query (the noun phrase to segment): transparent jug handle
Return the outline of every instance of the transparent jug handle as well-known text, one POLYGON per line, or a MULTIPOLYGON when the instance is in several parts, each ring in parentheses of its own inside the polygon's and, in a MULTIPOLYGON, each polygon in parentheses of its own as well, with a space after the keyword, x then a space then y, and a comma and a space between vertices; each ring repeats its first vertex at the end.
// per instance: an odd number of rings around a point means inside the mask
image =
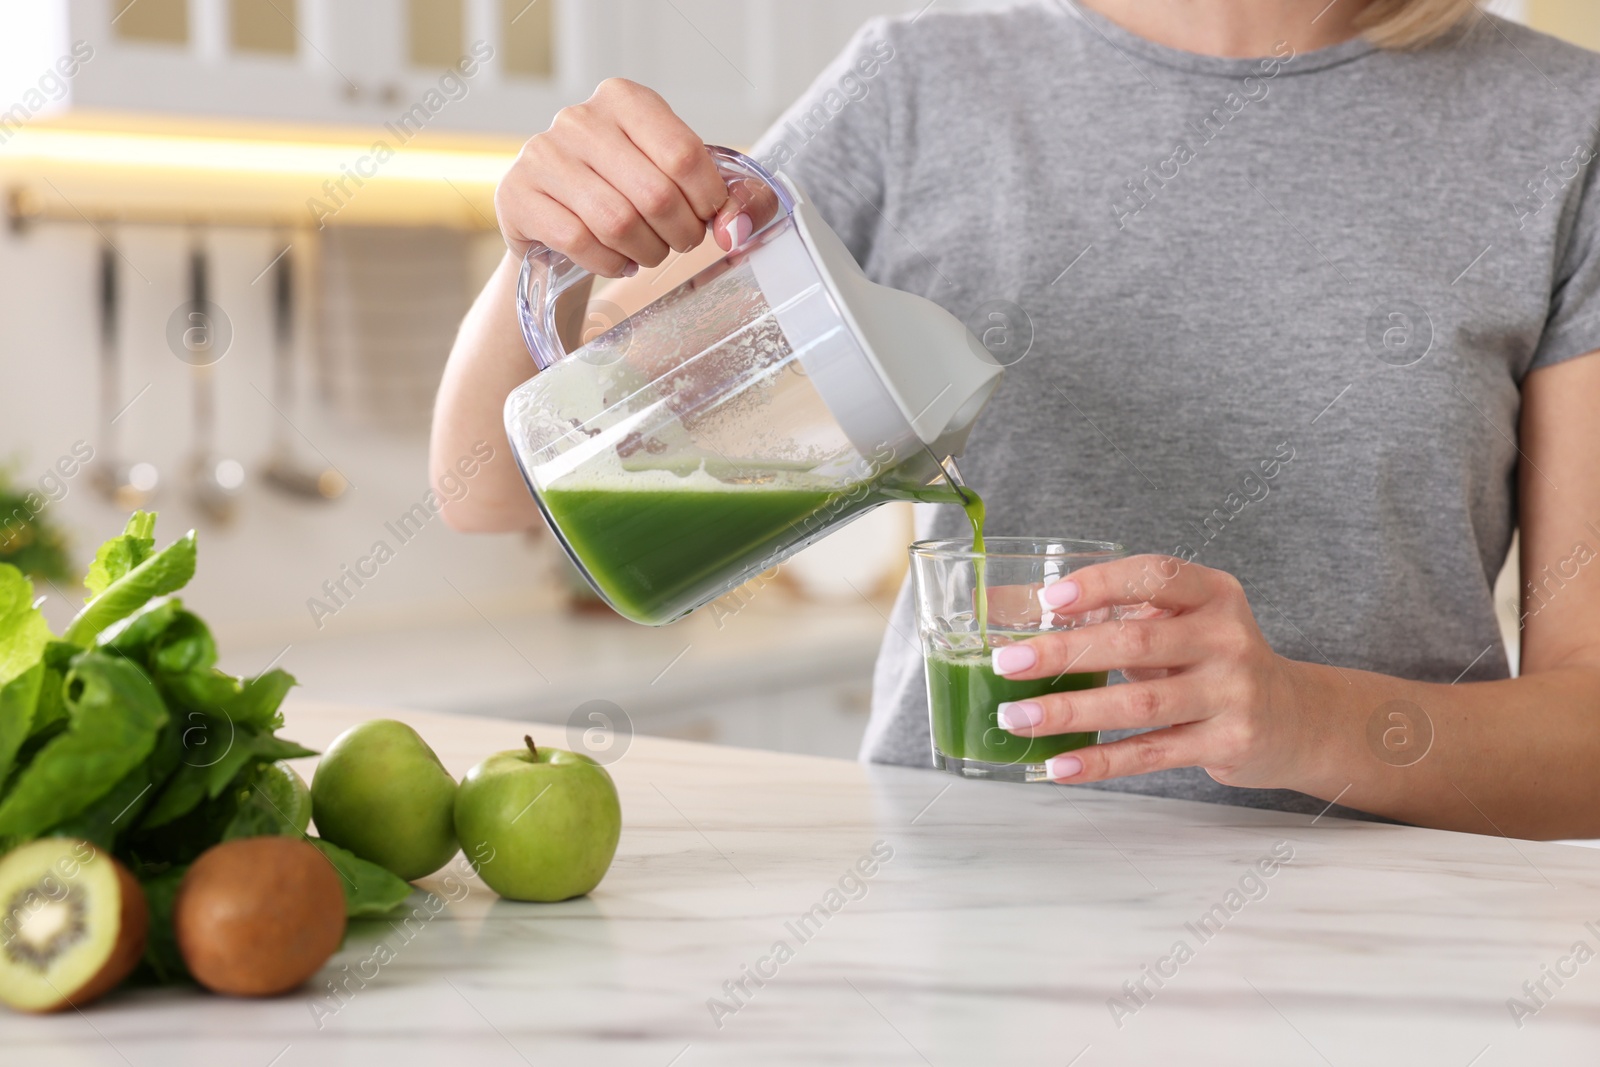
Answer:
MULTIPOLYGON (((537 367, 543 371, 568 355, 561 342, 555 319, 556 302, 564 291, 592 275, 562 254, 541 243, 533 243, 525 254, 517 288, 518 318, 527 347, 537 367)), ((770 189, 776 198, 778 211, 756 231, 764 230, 775 221, 785 218, 794 211, 795 200, 788 188, 754 159, 728 148, 708 145, 707 149, 721 174, 731 187, 737 182, 756 181, 770 189)))

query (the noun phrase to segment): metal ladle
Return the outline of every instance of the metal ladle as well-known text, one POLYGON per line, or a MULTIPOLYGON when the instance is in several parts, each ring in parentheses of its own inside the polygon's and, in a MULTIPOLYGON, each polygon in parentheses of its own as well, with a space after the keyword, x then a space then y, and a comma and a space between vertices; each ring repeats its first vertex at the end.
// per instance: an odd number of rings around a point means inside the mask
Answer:
POLYGON ((129 464, 122 458, 116 421, 122 414, 120 407, 122 385, 119 323, 118 254, 108 239, 100 249, 98 306, 100 327, 99 390, 100 421, 103 425, 100 454, 92 472, 92 485, 121 510, 135 510, 149 502, 159 482, 159 472, 153 464, 146 462, 129 464))
POLYGON ((300 461, 289 432, 293 429, 289 414, 295 407, 293 342, 294 332, 294 279, 291 248, 280 255, 275 272, 274 289, 274 347, 273 380, 274 405, 280 417, 274 431, 272 444, 262 474, 267 484, 289 495, 307 499, 333 500, 343 494, 348 484, 343 475, 331 466, 320 466, 300 461))
POLYGON ((235 460, 217 458, 214 451, 216 396, 214 375, 216 361, 222 354, 214 356, 215 334, 208 297, 208 259, 202 238, 197 238, 190 254, 190 297, 188 314, 191 325, 185 335, 185 346, 193 356, 194 445, 188 470, 191 499, 204 516, 220 524, 230 523, 236 515, 238 492, 244 481, 244 468, 235 460))

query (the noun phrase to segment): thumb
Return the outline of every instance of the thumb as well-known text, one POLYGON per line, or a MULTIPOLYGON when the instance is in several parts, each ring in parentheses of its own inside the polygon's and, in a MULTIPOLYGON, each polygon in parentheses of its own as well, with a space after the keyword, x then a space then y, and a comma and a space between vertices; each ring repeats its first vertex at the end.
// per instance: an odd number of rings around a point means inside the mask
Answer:
POLYGON ((778 198, 770 187, 758 180, 741 178, 734 181, 728 187, 729 197, 714 217, 711 224, 713 238, 724 251, 731 251, 745 244, 751 236, 772 221, 779 208, 778 198))

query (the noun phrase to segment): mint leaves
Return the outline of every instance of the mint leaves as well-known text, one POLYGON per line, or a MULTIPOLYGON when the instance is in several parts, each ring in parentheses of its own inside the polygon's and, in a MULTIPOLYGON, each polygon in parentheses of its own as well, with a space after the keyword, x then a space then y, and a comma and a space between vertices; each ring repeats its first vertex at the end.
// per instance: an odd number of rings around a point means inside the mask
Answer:
POLYGON ((65 730, 43 745, 20 772, 0 803, 0 838, 32 839, 89 807, 150 754, 158 732, 168 719, 167 711, 150 680, 132 664, 97 651, 78 656, 63 683, 68 722, 65 730))
POLYGON ((375 917, 387 914, 407 898, 411 889, 410 885, 379 865, 363 859, 329 842, 311 838, 312 843, 328 858, 340 875, 344 884, 348 917, 375 917))

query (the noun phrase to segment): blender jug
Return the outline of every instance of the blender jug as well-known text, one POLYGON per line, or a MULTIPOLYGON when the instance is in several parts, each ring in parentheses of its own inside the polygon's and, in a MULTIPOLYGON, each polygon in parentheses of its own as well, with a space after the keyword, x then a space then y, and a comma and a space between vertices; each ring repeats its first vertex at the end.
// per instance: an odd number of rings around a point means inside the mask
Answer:
POLYGON ((519 322, 539 372, 511 393, 504 408, 507 433, 523 476, 555 535, 595 590, 621 615, 645 625, 665 624, 719 597, 836 528, 889 499, 957 499, 961 492, 952 461, 1003 371, 958 319, 929 300, 871 283, 799 189, 736 151, 709 148, 725 180, 761 182, 775 195, 778 210, 745 243, 643 309, 568 354, 556 329, 556 299, 588 274, 554 250, 535 244, 525 256, 518 292, 519 322))

